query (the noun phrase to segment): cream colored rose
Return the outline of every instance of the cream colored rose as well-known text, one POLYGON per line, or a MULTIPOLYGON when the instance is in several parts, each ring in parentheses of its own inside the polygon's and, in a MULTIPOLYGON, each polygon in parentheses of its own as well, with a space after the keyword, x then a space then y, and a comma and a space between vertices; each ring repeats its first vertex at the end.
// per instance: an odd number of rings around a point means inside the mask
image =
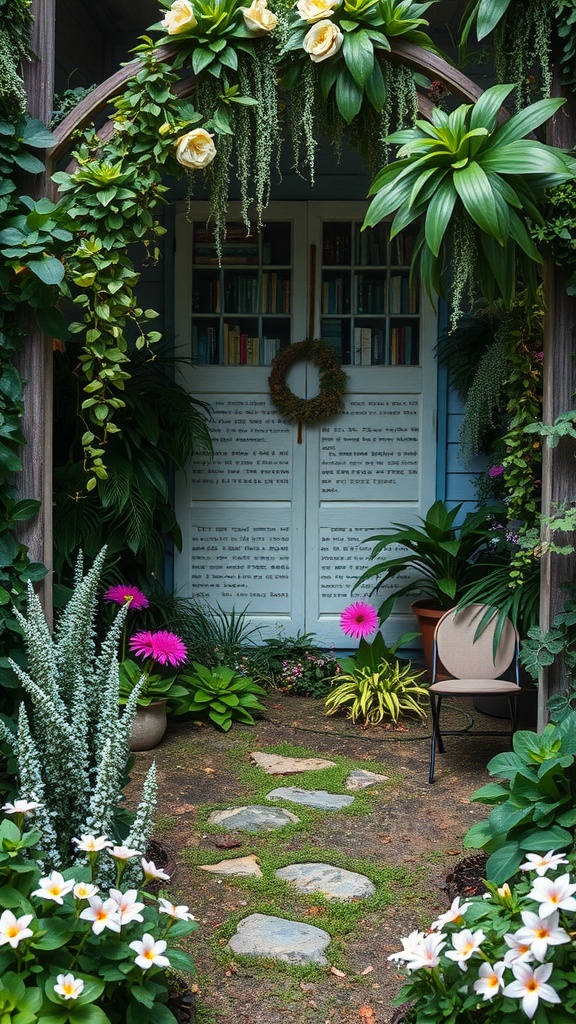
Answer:
POLYGON ((165 16, 161 23, 162 27, 166 29, 168 34, 178 34, 197 26, 197 22, 192 5, 188 0, 174 0, 169 11, 167 11, 165 16))
POLYGON ((176 159, 183 166, 189 169, 201 169, 207 166, 214 158, 216 154, 216 149, 212 140, 213 136, 204 129, 197 128, 180 137, 176 143, 176 159))
POLYGON ((332 16, 335 8, 339 6, 340 0, 298 0, 296 7, 302 19, 309 23, 313 23, 332 16))
POLYGON ((267 0, 254 0, 249 8, 241 7, 246 27, 252 32, 263 33, 268 32, 275 28, 278 20, 275 14, 267 8, 267 0))
POLYGON ((343 35, 339 28, 332 22, 326 19, 318 22, 308 31, 303 41, 303 48, 309 55, 312 61, 318 63, 330 57, 339 51, 343 42, 343 35))

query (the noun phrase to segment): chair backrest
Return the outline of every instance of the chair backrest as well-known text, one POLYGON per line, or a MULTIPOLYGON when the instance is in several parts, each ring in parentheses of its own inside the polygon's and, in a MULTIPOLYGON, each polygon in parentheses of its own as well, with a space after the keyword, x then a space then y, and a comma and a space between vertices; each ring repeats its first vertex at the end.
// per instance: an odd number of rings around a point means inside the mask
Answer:
POLYGON ((518 644, 518 633, 509 619, 505 619, 495 655, 494 651, 494 636, 499 618, 496 613, 476 638, 478 627, 487 608, 484 604, 473 604, 456 613, 454 609, 446 612, 438 622, 435 631, 435 655, 449 674, 455 678, 496 679, 506 671, 517 656, 518 644))

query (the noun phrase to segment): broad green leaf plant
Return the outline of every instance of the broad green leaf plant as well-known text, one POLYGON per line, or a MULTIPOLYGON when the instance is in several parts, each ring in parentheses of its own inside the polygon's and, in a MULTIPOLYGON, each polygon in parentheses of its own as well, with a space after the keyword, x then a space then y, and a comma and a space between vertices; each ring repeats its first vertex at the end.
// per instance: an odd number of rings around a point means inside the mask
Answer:
POLYGON ((179 682, 189 689, 189 696, 183 699, 177 713, 189 713, 195 716, 207 717, 211 722, 223 731, 228 731, 235 720, 248 725, 254 725, 254 714, 266 710, 257 698, 265 695, 266 691, 251 679, 224 665, 209 668, 193 662, 193 671, 181 673, 179 682))
POLYGON ((394 657, 381 660, 377 667, 363 664, 352 665, 349 671, 345 671, 335 677, 333 686, 324 703, 325 715, 332 715, 344 710, 352 722, 360 721, 364 728, 389 720, 396 724, 400 716, 409 713, 425 719, 428 713, 422 703, 428 699, 428 690, 417 682, 425 673, 414 669, 410 662, 402 664, 394 657))
POLYGON ((400 146, 396 159, 382 170, 370 188, 372 199, 363 227, 371 227, 394 214, 391 230, 392 237, 422 216, 425 220, 414 254, 413 268, 417 266, 429 295, 446 293, 446 267, 453 267, 454 281, 452 289, 453 317, 457 321, 464 292, 473 294, 477 287, 489 302, 499 297, 510 306, 516 293, 517 273, 519 267, 530 299, 536 301, 536 267, 543 259, 531 236, 529 225, 542 223, 541 207, 545 189, 574 178, 575 163, 568 155, 527 136, 559 110, 565 100, 557 99, 540 100, 499 124, 500 109, 514 87, 505 85, 488 88, 474 105, 463 104, 450 113, 437 108, 432 112, 432 123, 417 119, 415 127, 395 133, 388 140, 400 146))

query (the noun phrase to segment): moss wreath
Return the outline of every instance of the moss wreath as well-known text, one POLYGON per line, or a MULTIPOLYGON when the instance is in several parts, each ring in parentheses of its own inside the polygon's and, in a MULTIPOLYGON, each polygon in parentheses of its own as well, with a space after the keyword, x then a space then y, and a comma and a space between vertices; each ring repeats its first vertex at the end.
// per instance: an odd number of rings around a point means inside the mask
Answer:
POLYGON ((286 419, 298 421, 299 427, 298 441, 301 442, 300 429, 302 422, 312 423, 333 416, 344 411, 344 396, 347 388, 348 376, 342 368, 341 362, 334 349, 319 340, 306 339, 280 351, 273 360, 270 375, 268 379, 271 399, 278 412, 286 419), (286 376, 291 366, 299 360, 312 360, 319 370, 320 376, 319 394, 312 398, 306 399, 297 397, 286 384, 286 376))

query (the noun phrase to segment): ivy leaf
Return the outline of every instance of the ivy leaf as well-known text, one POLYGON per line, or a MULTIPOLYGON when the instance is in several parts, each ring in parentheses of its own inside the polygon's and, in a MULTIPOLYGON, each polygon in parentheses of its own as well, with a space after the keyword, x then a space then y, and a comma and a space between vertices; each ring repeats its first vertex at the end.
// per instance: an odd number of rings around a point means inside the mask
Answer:
POLYGON ((43 259, 30 261, 27 265, 31 272, 45 284, 50 285, 58 285, 64 279, 64 268, 60 260, 54 257, 44 257, 43 259))

